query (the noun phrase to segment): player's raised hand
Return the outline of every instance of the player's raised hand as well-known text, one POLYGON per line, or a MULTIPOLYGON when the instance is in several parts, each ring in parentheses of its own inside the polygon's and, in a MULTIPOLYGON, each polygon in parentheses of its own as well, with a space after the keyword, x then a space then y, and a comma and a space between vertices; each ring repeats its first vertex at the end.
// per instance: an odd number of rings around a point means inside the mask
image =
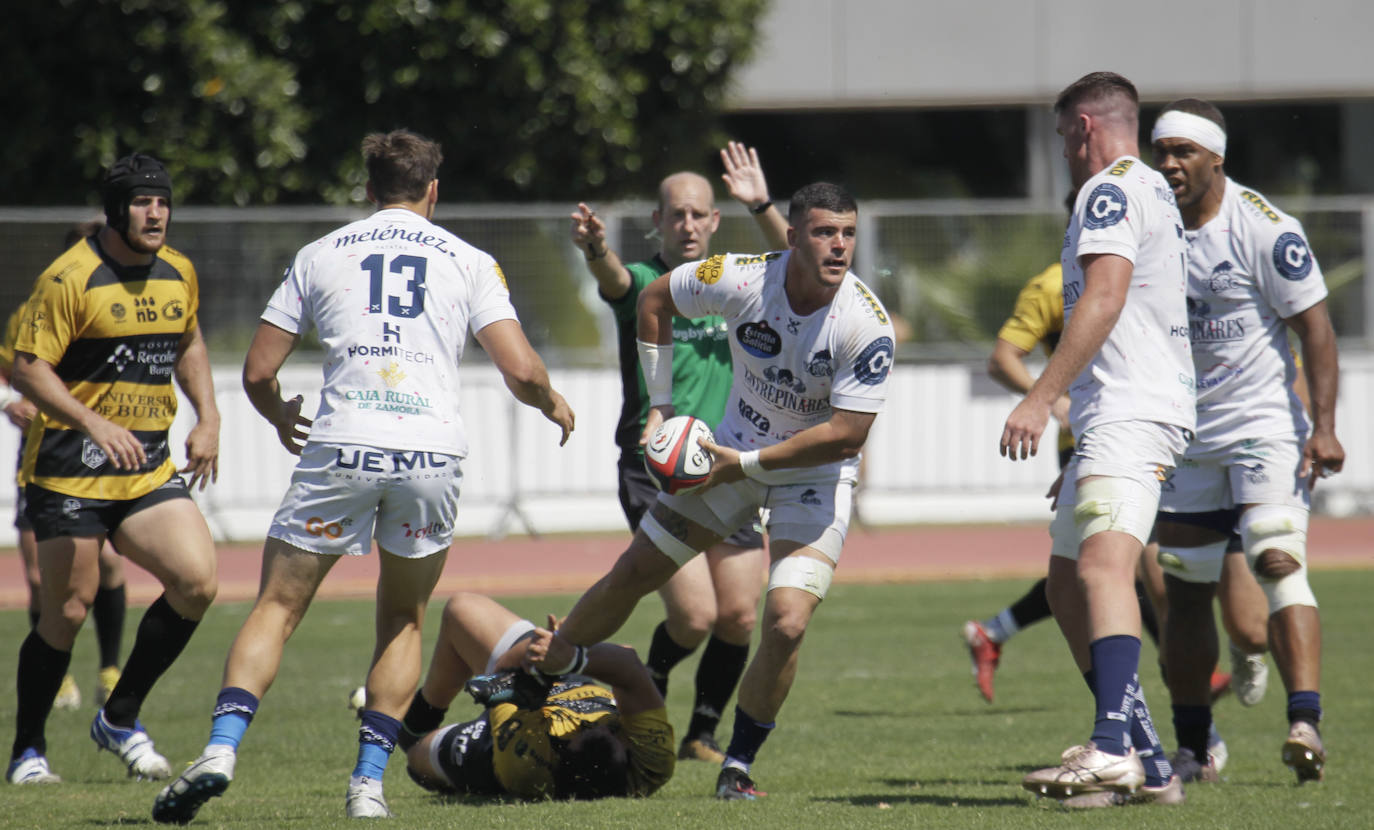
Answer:
POLYGON ((572 223, 571 232, 571 238, 575 245, 584 250, 593 258, 603 256, 605 251, 606 225, 586 203, 578 203, 578 209, 571 214, 572 223))
POLYGON ((731 141, 719 152, 726 172, 722 176, 730 195, 748 208, 752 209, 770 200, 767 184, 756 150, 737 141, 731 141))
POLYGON ((1036 455, 1040 438, 1046 428, 1051 409, 1028 395, 1015 407, 1005 423, 999 446, 1001 455, 1014 461, 1026 459, 1030 456, 1036 455))

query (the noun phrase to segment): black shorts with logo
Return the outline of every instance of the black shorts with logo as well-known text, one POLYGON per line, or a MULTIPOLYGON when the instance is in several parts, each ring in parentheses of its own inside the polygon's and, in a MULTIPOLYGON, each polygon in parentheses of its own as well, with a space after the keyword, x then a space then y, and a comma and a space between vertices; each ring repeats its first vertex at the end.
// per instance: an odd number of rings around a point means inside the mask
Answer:
MULTIPOLYGON (((618 494, 625 515, 632 531, 637 530, 642 517, 657 501, 659 492, 644 466, 642 454, 623 452, 617 464, 619 485, 618 494)), ((756 522, 738 530, 723 540, 727 544, 746 549, 755 549, 764 546, 761 529, 756 522)))
POLYGON ((30 484, 25 489, 25 515, 39 542, 60 537, 110 536, 128 516, 157 504, 179 498, 191 498, 184 480, 180 475, 173 475, 166 483, 141 497, 125 500, 104 500, 70 496, 30 484))

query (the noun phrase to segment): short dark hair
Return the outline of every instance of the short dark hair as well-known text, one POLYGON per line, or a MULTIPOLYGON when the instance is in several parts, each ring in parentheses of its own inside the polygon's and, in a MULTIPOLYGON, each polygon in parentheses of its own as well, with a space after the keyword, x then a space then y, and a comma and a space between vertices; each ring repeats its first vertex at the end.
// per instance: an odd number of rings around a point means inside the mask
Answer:
POLYGON ((1226 133, 1227 128, 1224 116, 1216 106, 1205 100, 1194 98, 1182 98, 1171 102, 1163 107, 1159 114, 1162 115, 1167 112, 1177 111, 1198 116, 1214 122, 1226 133))
POLYGON ((614 734, 609 724, 601 722, 578 732, 559 753, 559 762, 554 771, 555 798, 591 800, 609 797, 622 797, 628 795, 628 777, 629 763, 626 748, 614 734))
POLYGON ((388 133, 371 133, 363 139, 361 147, 373 195, 381 204, 400 202, 417 202, 424 198, 431 182, 437 178, 437 171, 443 157, 438 143, 405 129, 399 129, 388 133))
POLYGON ((805 186, 795 192, 791 198, 788 213, 788 223, 794 227, 798 226, 805 218, 808 211, 814 208, 839 213, 857 213, 857 203, 853 196, 841 186, 826 182, 817 182, 805 186))
POLYGON ((1054 113, 1060 113, 1072 109, 1085 102, 1097 102, 1111 97, 1122 96, 1128 99, 1135 107, 1139 107, 1139 97, 1135 86, 1122 75, 1107 71, 1097 71, 1085 75, 1068 86, 1060 93, 1054 105, 1054 113))

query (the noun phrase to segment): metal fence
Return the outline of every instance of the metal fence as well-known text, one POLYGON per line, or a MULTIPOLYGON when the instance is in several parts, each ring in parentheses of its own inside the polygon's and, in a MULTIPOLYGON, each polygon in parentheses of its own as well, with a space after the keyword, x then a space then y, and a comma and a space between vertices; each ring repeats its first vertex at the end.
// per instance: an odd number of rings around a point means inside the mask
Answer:
MULTIPOLYGON (((856 271, 875 288, 903 329, 902 361, 982 360, 1024 281, 1058 258, 1064 222, 1062 209, 1020 200, 863 202, 856 271)), ((612 366, 616 357, 612 323, 579 252, 568 239, 570 205, 441 205, 436 220, 500 261, 529 336, 553 366, 612 366)), ((201 278, 202 324, 216 357, 230 362, 243 353, 262 308, 296 249, 340 224, 367 214, 365 209, 317 208, 230 209, 178 207, 169 239, 195 263, 201 278)), ((1374 348, 1374 282, 1366 279, 1374 253, 1374 197, 1278 200, 1304 221, 1332 292, 1331 308, 1338 334, 1346 345, 1374 348)), ((34 276, 56 255, 67 226, 96 212, 84 208, 0 209, 0 243, 7 252, 7 276, 0 291, 0 308, 14 308, 27 296, 34 276)), ((649 235, 652 203, 628 202, 596 206, 609 224, 610 242, 627 261, 651 256, 658 244, 649 235)), ((733 202, 722 207, 722 224, 712 244, 716 251, 755 252, 764 245, 753 220, 733 202)))

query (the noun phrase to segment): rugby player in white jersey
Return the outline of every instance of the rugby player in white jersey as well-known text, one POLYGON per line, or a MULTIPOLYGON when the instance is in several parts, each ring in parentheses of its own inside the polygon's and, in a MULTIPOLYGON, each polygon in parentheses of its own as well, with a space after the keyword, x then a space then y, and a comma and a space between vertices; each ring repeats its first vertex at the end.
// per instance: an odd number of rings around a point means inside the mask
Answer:
POLYGON ((255 408, 273 425, 284 448, 302 457, 268 533, 259 595, 229 652, 207 746, 199 758, 157 797, 152 814, 156 821, 186 823, 205 801, 224 792, 232 779, 237 746, 279 667, 284 645, 307 610, 320 583, 341 555, 367 555, 375 537, 380 553, 375 646, 359 733, 359 753, 345 796, 348 817, 390 816, 382 791, 383 772, 420 675, 423 614, 454 533, 463 458, 469 446, 459 411, 459 363, 470 331, 500 371, 513 395, 558 425, 564 442, 573 428, 573 415, 564 398, 551 388, 544 365, 522 333, 501 270, 493 258, 429 221, 437 202, 440 146, 411 132, 367 135, 361 146, 369 177, 368 198, 379 208, 371 217, 347 225, 300 249, 269 303, 244 364, 244 387, 255 408), (276 373, 312 324, 324 349, 322 401, 313 422, 300 415, 301 396, 283 401, 276 373))
POLYGON ((1265 197, 1229 179, 1223 169, 1227 137, 1223 115, 1209 102, 1184 98, 1164 107, 1151 133, 1156 161, 1180 204, 1188 247, 1188 310, 1197 385, 1197 432, 1162 499, 1158 525, 1170 607, 1165 652, 1180 748, 1179 771, 1186 779, 1216 780, 1202 748, 1211 718, 1206 676, 1218 653, 1210 602, 1222 573, 1226 536, 1238 522, 1245 556, 1269 600, 1269 641, 1288 693, 1287 712, 1290 728, 1280 756, 1301 782, 1322 779, 1325 757, 1319 732, 1321 631, 1317 603, 1306 576, 1306 541, 1311 489, 1319 478, 1341 470, 1345 453, 1333 429, 1338 383, 1338 357, 1322 274, 1298 221, 1276 209, 1265 197), (1311 421, 1292 387, 1298 371, 1288 341, 1290 328, 1300 340, 1312 407, 1311 421))
POLYGON ((665 583, 681 565, 755 518, 760 507, 767 507, 771 564, 759 647, 740 684, 732 736, 716 787, 718 799, 752 799, 761 794, 750 779, 750 766, 772 727, 795 675, 800 644, 811 617, 827 591, 846 535, 860 451, 883 403, 894 352, 893 328, 881 303, 849 269, 855 250, 858 206, 846 190, 831 184, 815 183, 794 194, 789 209, 788 250, 757 256, 727 254, 681 265, 647 286, 639 302, 638 334, 641 363, 651 404, 646 432, 672 416, 672 316, 722 315, 731 334, 733 378, 729 400, 713 443, 702 442, 715 461, 706 486, 686 494, 662 494, 611 571, 585 593, 558 630, 544 664, 575 666, 582 648, 603 641, 621 627, 642 597, 665 583))
POLYGON ((1162 477, 1185 448, 1194 424, 1193 371, 1187 332, 1182 221, 1166 181, 1137 157, 1138 99, 1134 85, 1117 73, 1094 72, 1073 83, 1060 94, 1055 107, 1073 185, 1079 191, 1061 255, 1066 325, 1058 347, 1028 394, 1009 415, 1000 442, 1001 452, 1015 461, 1035 452, 1056 400, 1067 391, 1071 401, 1070 422, 1078 442, 1065 472, 1054 521, 1047 590, 1052 610, 1096 700, 1096 718, 1090 741, 1063 753, 1060 765, 1027 774, 1023 786, 1038 794, 1070 799, 1074 806, 1102 806, 1122 802, 1176 803, 1183 798, 1182 785, 1162 753, 1139 683, 1140 617, 1133 586, 1136 566, 1155 519, 1162 477))

